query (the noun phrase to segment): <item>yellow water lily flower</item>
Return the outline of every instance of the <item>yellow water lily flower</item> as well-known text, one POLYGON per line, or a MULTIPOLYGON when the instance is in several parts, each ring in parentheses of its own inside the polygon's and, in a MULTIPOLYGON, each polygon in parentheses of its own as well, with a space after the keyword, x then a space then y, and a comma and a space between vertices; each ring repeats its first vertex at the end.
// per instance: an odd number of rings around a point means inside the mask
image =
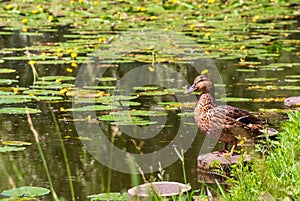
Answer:
POLYGON ((72 62, 71 65, 73 67, 77 67, 79 65, 75 62, 72 62))
POLYGON ((74 52, 72 53, 71 54, 71 58, 74 59, 78 56, 78 53, 74 52))
POLYGON ((28 64, 31 65, 35 65, 36 63, 36 61, 32 60, 28 61, 28 64))
POLYGON ((27 24, 29 20, 27 18, 23 18, 25 19, 22 19, 22 23, 25 24, 27 24))

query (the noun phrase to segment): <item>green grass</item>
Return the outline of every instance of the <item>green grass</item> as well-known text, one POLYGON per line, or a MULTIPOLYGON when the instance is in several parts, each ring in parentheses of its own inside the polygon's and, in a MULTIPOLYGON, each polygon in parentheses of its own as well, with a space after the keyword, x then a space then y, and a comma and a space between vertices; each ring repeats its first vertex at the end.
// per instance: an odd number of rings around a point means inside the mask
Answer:
POLYGON ((221 200, 229 200, 233 201, 238 200, 282 200, 286 201, 291 200, 300 200, 300 111, 296 111, 287 115, 290 120, 283 122, 281 130, 278 136, 278 141, 273 142, 269 141, 266 146, 259 145, 257 149, 263 153, 262 158, 256 159, 250 164, 237 164, 232 170, 232 178, 228 180, 231 186, 227 193, 222 196, 221 200))

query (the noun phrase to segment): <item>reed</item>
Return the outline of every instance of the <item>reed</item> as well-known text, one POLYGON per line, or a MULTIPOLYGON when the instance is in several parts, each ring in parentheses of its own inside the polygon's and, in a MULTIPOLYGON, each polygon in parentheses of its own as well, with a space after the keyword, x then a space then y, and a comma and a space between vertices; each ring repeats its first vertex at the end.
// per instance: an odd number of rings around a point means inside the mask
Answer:
POLYGON ((45 171, 49 184, 53 199, 53 200, 58 201, 59 201, 59 199, 54 188, 50 173, 46 159, 43 151, 41 147, 39 139, 39 135, 35 128, 34 127, 32 120, 28 111, 27 112, 27 120, 31 130, 34 136, 37 147, 42 160, 42 161, 45 171))

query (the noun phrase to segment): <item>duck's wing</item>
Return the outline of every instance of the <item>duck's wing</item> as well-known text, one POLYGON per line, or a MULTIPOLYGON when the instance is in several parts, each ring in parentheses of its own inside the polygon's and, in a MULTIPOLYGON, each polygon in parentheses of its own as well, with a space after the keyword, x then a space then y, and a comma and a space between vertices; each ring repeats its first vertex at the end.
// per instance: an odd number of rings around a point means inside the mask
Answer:
POLYGON ((252 124, 259 124, 263 125, 266 123, 263 120, 255 116, 249 112, 245 110, 242 110, 242 109, 227 105, 220 105, 222 106, 218 106, 221 111, 224 111, 227 117, 234 119, 234 120, 247 125, 252 124))

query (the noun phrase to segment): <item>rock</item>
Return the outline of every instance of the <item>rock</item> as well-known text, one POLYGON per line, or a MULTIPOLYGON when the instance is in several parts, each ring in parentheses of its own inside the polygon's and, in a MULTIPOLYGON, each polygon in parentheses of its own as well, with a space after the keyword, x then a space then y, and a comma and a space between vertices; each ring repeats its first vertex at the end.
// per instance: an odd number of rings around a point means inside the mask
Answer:
POLYGON ((295 97, 290 97, 285 99, 284 102, 284 106, 287 107, 300 107, 300 96, 293 96, 295 97))
MULTIPOLYGON (((217 152, 213 152, 213 153, 202 154, 198 156, 198 167, 199 171, 209 173, 216 173, 220 172, 220 170, 227 172, 231 171, 230 170, 230 165, 237 163, 242 156, 243 155, 236 154, 230 157, 226 157, 223 155, 217 152)), ((248 155, 244 158, 243 157, 243 161, 248 161, 252 158, 248 155)))
POLYGON ((179 195, 183 193, 187 192, 191 190, 191 186, 176 182, 151 182, 153 183, 148 183, 137 186, 132 188, 128 190, 128 194, 131 201, 133 201, 137 200, 142 201, 154 200, 156 199, 151 199, 152 196, 156 196, 157 195, 163 197, 169 197, 179 195))

